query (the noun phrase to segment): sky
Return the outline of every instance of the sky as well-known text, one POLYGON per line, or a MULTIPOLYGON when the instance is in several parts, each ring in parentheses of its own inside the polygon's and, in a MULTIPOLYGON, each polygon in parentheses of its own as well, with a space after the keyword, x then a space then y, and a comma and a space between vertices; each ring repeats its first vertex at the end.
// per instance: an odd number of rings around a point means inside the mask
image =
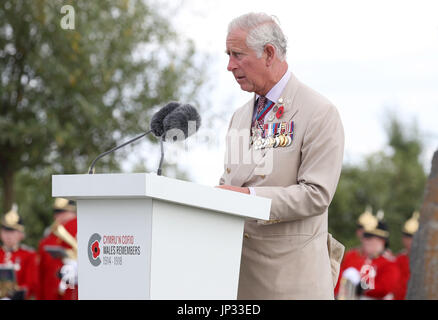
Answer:
MULTIPOLYGON (((169 2, 167 7, 172 13, 172 24, 181 35, 194 41, 198 54, 208 61, 208 79, 201 92, 202 107, 211 110, 215 115, 211 122, 201 128, 196 135, 187 140, 184 153, 176 146, 166 145, 166 161, 179 163, 189 174, 191 182, 209 185, 216 185, 222 173, 225 148, 225 136, 232 113, 252 97, 251 93, 241 91, 231 74, 226 69, 228 58, 224 51, 228 24, 233 18, 248 12, 265 12, 277 17, 288 40, 287 60, 290 69, 298 79, 328 98, 338 109, 344 126, 345 136, 344 163, 359 163, 370 153, 384 149, 387 142, 385 130, 389 113, 394 113, 407 124, 416 122, 425 145, 422 161, 428 173, 433 153, 438 146, 438 1, 349 0, 263 1, 256 0, 246 1, 182 0, 169 2)), ((151 150, 143 151, 143 155, 153 167, 158 161, 159 148, 157 145, 157 157, 151 157, 151 150)))

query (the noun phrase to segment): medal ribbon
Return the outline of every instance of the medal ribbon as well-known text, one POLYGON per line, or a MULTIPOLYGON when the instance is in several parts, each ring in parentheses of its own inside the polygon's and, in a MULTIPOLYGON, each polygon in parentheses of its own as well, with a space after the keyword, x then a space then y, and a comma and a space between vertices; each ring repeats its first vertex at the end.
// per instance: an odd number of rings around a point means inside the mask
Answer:
POLYGON ((259 119, 263 119, 267 112, 268 112, 272 109, 273 105, 273 103, 274 102, 270 101, 269 102, 265 108, 257 115, 256 120, 259 121, 259 119))

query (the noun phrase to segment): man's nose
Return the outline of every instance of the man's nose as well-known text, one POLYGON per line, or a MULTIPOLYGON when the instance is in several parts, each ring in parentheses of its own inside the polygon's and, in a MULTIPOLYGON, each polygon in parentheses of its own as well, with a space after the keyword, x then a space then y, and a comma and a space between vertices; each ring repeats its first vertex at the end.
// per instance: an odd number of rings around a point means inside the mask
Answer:
POLYGON ((229 71, 231 71, 237 68, 237 66, 232 56, 230 55, 228 64, 227 69, 229 71))

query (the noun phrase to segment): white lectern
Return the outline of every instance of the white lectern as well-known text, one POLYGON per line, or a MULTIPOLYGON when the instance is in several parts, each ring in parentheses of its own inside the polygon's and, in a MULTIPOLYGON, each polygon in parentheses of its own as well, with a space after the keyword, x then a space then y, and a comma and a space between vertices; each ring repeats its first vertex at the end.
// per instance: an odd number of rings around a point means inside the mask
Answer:
POLYGON ((52 175, 52 196, 77 200, 78 232, 78 265, 79 299, 236 299, 240 266, 244 220, 248 218, 265 220, 269 219, 271 200, 146 173, 129 174, 52 175))

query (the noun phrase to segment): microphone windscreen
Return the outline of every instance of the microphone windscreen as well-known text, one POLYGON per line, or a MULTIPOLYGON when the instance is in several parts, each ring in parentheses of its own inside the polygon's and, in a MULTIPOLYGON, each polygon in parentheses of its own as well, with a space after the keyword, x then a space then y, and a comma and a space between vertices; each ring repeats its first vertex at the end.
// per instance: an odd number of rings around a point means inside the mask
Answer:
POLYGON ((181 130, 184 134, 184 139, 191 135, 195 133, 199 128, 201 124, 201 118, 197 110, 192 106, 188 104, 184 104, 175 109, 172 113, 165 117, 163 121, 163 128, 164 132, 173 129, 177 129, 181 130), (192 124, 189 128, 189 123, 190 121, 192 124))
POLYGON ((170 102, 153 115, 152 120, 151 118, 150 128, 154 134, 154 135, 158 137, 162 135, 165 131, 163 127, 163 121, 165 118, 167 116, 180 106, 181 106, 181 104, 177 102, 170 102))

